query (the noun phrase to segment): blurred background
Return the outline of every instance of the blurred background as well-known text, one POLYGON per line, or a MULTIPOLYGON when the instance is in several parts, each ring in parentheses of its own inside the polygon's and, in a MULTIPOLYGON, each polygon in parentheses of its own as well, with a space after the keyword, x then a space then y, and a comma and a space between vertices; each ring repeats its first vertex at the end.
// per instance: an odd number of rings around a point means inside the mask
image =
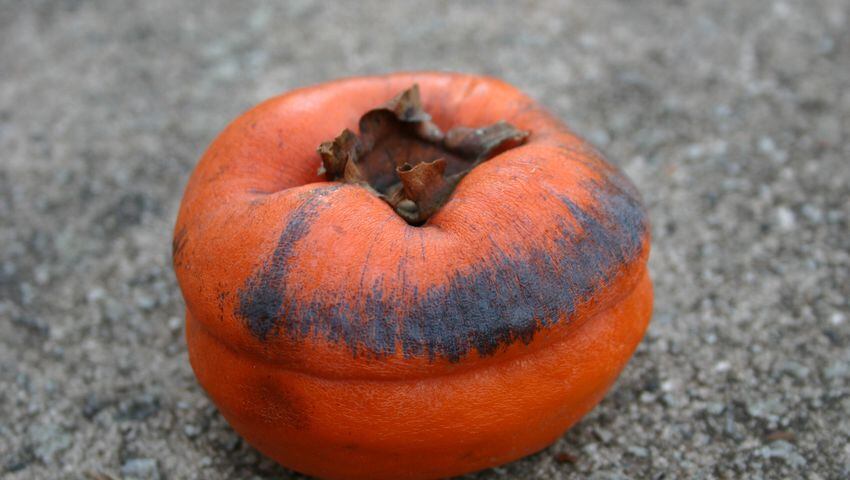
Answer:
POLYGON ((301 479, 263 458, 228 427, 192 377, 182 336, 182 302, 170 265, 170 241, 177 208, 188 175, 206 146, 231 119, 261 100, 289 89, 346 76, 414 69, 454 70, 498 76, 530 93, 626 171, 643 193, 653 224, 652 270, 657 288, 653 325, 630 365, 603 403, 551 448, 519 462, 468 477, 477 479, 666 478, 847 478, 850 471, 850 146, 850 5, 846 0, 724 1, 325 2, 25 1, 0 0, 0 475, 4 478, 301 479))

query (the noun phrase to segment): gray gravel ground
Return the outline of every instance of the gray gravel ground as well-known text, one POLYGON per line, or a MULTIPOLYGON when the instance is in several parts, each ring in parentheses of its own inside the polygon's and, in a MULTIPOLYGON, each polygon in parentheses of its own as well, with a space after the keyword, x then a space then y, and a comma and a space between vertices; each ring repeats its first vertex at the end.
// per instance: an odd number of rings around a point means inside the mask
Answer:
POLYGON ((550 449, 526 459, 470 478, 847 478, 850 473, 850 75, 850 4, 845 0, 791 1, 645 1, 454 3, 393 2, 325 3, 200 2, 176 6, 174 1, 0 1, 0 476, 7 478, 160 478, 164 479, 299 478, 263 458, 228 427, 193 379, 182 335, 182 302, 169 263, 170 235, 182 189, 198 156, 221 128, 243 110, 274 93, 338 77, 406 69, 447 69, 498 75, 531 93, 602 149, 633 178, 646 197, 653 221, 656 312, 647 337, 618 383, 601 405, 550 449))

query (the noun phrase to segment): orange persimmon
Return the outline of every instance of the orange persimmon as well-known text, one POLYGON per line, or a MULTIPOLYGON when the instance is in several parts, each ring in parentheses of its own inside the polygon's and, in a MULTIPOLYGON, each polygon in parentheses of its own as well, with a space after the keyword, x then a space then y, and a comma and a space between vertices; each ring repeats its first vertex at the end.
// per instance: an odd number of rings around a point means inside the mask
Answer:
POLYGON ((647 267, 649 232, 645 211, 631 181, 566 126, 514 87, 492 78, 446 73, 404 73, 343 80, 297 90, 269 100, 241 115, 216 138, 197 165, 185 191, 175 229, 173 263, 187 307, 186 330, 190 361, 198 380, 233 428, 260 451, 291 469, 329 479, 433 479, 482 469, 524 457, 549 445, 600 401, 640 342, 651 316, 653 294, 647 267))

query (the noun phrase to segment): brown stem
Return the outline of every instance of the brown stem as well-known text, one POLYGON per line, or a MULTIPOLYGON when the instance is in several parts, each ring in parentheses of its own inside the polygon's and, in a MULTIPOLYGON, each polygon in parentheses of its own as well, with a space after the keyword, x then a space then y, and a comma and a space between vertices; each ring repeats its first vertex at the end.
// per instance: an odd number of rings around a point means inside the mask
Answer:
POLYGON ((411 225, 422 225, 447 201, 458 182, 474 167, 502 151, 522 144, 530 134, 502 121, 482 128, 456 127, 444 134, 422 107, 418 85, 413 85, 382 107, 365 112, 359 123, 360 137, 347 129, 333 140, 321 144, 317 150, 323 162, 319 174, 324 173, 328 180, 362 185, 387 202, 411 225))

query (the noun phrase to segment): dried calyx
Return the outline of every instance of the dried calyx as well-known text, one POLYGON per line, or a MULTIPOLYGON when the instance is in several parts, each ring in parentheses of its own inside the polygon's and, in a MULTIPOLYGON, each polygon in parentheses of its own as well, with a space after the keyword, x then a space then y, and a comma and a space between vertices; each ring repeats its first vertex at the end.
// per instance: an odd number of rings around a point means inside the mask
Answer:
POLYGON ((411 225, 421 225, 444 204, 460 180, 473 168, 500 152, 522 144, 530 134, 502 121, 482 128, 456 127, 444 133, 422 108, 418 86, 413 85, 382 107, 370 111, 361 117, 359 124, 360 136, 347 129, 331 141, 323 143, 317 148, 323 162, 320 171, 330 180, 361 185, 385 201, 411 225))

